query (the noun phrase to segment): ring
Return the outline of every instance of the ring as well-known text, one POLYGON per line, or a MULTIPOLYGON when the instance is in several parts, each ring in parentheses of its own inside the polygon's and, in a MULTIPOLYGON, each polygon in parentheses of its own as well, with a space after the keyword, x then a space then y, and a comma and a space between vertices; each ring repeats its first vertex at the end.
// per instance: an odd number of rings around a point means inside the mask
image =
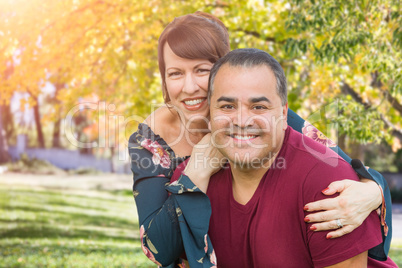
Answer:
POLYGON ((342 228, 343 226, 343 225, 340 220, 341 219, 336 219, 336 223, 338 227, 338 228, 342 228))

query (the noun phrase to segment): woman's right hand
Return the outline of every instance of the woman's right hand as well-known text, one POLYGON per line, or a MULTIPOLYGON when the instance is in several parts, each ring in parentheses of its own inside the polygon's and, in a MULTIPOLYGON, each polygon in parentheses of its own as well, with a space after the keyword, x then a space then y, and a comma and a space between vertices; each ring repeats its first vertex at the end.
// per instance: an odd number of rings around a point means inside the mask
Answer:
POLYGON ((206 193, 208 186, 210 177, 217 172, 223 167, 226 162, 226 160, 222 154, 216 148, 211 140, 211 134, 209 133, 203 137, 199 143, 194 146, 190 159, 184 171, 184 174, 187 175, 198 188, 205 193, 206 193))

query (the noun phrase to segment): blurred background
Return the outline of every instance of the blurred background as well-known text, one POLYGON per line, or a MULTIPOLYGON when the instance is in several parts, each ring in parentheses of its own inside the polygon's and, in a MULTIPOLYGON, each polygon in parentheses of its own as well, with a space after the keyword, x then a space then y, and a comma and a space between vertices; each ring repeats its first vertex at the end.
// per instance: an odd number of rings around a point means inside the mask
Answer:
POLYGON ((127 150, 127 138, 147 116, 163 102, 157 60, 157 41, 164 27, 176 17, 201 10, 218 16, 229 29, 232 49, 250 47, 263 49, 275 57, 286 71, 289 87, 289 106, 336 142, 348 154, 382 173, 390 185, 394 204, 395 234, 390 255, 402 266, 402 206, 402 161, 402 25, 401 4, 398 0, 278 1, 250 0, 217 1, 157 0, 24 0, 0 0, 0 267, 155 267, 143 256, 140 246, 136 210, 131 191, 132 180, 127 150), (328 107, 336 107, 336 113, 328 113, 328 107))

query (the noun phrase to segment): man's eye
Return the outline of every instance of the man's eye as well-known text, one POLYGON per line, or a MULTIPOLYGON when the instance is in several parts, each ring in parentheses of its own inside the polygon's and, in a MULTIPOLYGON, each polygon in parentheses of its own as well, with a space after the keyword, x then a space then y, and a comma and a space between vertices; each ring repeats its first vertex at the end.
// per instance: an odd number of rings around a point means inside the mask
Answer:
POLYGON ((225 104, 226 105, 222 105, 221 108, 224 109, 234 109, 234 106, 233 105, 225 104))
POLYGON ((266 109, 266 107, 262 105, 257 105, 252 108, 256 110, 261 110, 266 109))

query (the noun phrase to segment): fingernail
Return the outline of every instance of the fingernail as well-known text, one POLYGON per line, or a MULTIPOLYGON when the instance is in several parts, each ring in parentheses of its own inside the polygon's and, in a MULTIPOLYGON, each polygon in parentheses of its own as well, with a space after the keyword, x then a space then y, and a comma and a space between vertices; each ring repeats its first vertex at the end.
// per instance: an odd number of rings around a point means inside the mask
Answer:
POLYGON ((310 230, 314 231, 315 230, 318 228, 316 226, 312 225, 310 228, 310 230))
POLYGON ((311 220, 307 217, 305 217, 304 220, 305 222, 309 222, 311 220))
POLYGON ((308 210, 308 206, 304 206, 303 210, 304 208, 304 211, 306 211, 308 210))
POLYGON ((327 239, 331 239, 332 237, 332 235, 328 234, 326 237, 327 239))
POLYGON ((329 188, 325 188, 327 189, 322 190, 322 194, 323 192, 324 194, 329 191, 329 188))

